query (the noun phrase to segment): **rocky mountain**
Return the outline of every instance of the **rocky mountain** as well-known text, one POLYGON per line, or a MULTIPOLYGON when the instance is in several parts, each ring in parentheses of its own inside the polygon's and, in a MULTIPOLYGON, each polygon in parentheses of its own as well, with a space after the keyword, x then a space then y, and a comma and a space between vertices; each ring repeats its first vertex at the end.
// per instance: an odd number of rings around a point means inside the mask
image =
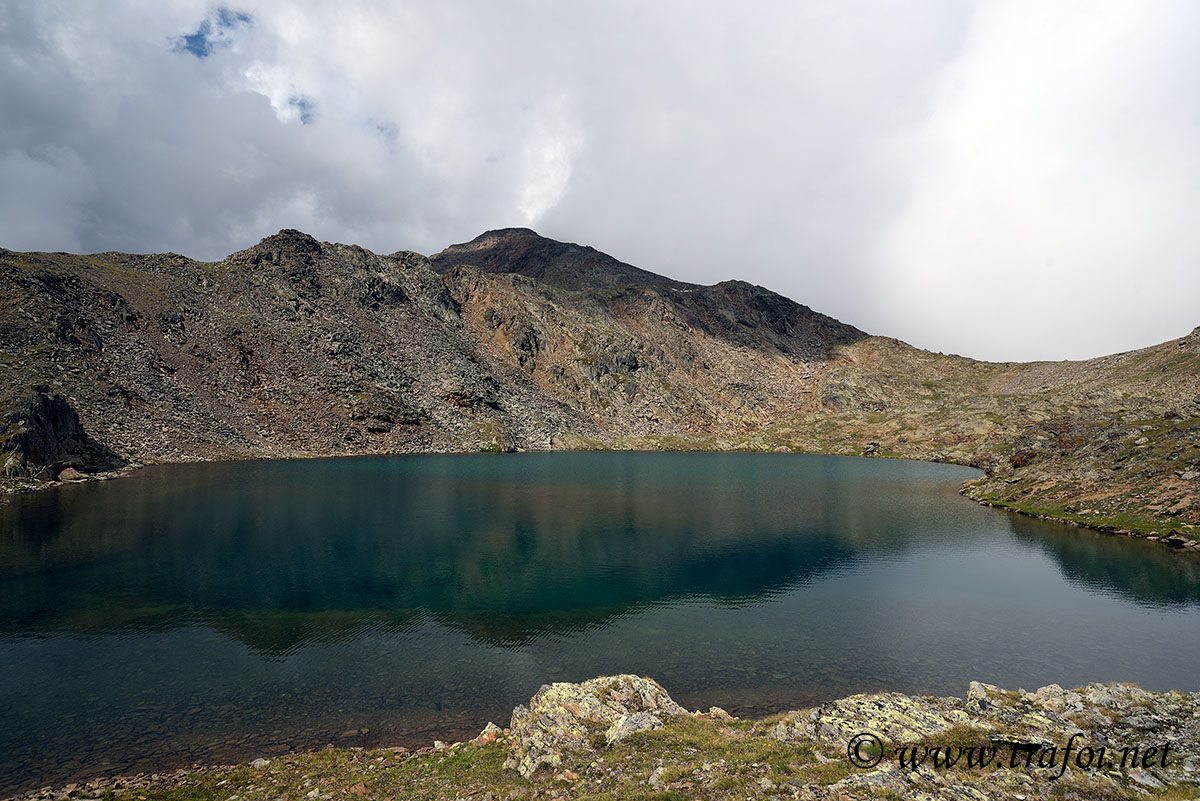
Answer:
POLYGON ((655 275, 585 246, 548 240, 527 229, 502 229, 428 257, 405 251, 384 255, 286 230, 215 263, 172 255, 0 253, 0 450, 9 488, 29 485, 69 467, 81 473, 107 470, 122 462, 408 452, 580 448, 748 449, 898 456, 973 464, 987 473, 966 491, 978 499, 1095 526, 1195 540, 1200 517, 1200 331, 1160 346, 1081 362, 997 364, 932 353, 858 330, 763 288, 735 280, 704 287, 655 275), (89 445, 75 432, 35 455, 27 443, 52 440, 35 408, 76 411, 89 445))

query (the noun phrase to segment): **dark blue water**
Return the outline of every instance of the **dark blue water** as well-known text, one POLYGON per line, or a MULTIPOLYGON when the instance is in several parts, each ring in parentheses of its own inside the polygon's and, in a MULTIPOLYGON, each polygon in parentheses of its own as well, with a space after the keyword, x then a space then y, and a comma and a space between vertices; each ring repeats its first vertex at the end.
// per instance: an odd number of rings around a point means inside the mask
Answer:
POLYGON ((1116 680, 1195 691, 1200 641, 1200 559, 1152 544, 1034 521, 979 506, 957 495, 958 484, 976 473, 965 468, 900 461, 756 454, 562 453, 400 457, 153 467, 130 479, 17 496, 0 513, 0 791, 89 775, 243 758, 323 745, 415 744, 475 733, 490 719, 501 723, 543 683, 626 671, 653 676, 689 708, 721 705, 748 716, 876 689, 961 695, 972 678, 1013 688, 1116 680))

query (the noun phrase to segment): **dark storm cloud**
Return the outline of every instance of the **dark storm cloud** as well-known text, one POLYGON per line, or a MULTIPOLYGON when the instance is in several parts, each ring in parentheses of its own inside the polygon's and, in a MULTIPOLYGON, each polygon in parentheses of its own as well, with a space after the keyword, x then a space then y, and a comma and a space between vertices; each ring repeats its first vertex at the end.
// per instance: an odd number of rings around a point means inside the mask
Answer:
POLYGON ((649 269, 698 282, 737 278, 760 283, 873 332, 898 335, 924 347, 992 358, 1083 357, 1185 334, 1196 323, 1198 233, 1191 216, 1200 198, 1199 59, 1188 38, 1200 17, 1194 3, 923 2, 761 4, 681 3, 301 3, 261 0, 220 7, 197 2, 88 5, 31 1, 0 6, 0 245, 14 249, 169 250, 216 259, 284 226, 385 252, 407 247, 429 252, 492 227, 528 224, 548 236, 591 244, 649 269))

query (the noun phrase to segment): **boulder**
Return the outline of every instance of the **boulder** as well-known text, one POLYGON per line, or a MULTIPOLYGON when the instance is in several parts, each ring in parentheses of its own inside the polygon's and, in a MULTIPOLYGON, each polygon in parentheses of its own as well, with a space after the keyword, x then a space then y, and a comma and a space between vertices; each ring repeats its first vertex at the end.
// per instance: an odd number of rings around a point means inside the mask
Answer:
POLYGON ((593 679, 580 684, 555 683, 542 686, 526 706, 519 706, 514 710, 510 726, 509 758, 504 765, 528 777, 543 766, 555 769, 561 766, 564 754, 594 750, 600 735, 610 744, 637 731, 660 727, 664 716, 682 716, 687 714, 658 683, 650 679, 627 674, 593 679))

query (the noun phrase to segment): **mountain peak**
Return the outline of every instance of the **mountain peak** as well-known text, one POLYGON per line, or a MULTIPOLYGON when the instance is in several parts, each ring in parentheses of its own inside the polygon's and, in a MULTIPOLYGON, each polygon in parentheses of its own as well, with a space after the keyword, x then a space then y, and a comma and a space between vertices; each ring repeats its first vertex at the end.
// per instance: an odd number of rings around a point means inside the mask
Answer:
POLYGON ((697 285, 672 280, 630 265, 588 246, 562 242, 544 237, 530 229, 518 227, 488 230, 468 242, 452 245, 429 259, 433 268, 442 274, 460 265, 473 266, 490 273, 516 273, 569 290, 593 290, 633 284, 675 288, 693 288, 697 285))
POLYGON ((267 263, 278 264, 287 263, 312 264, 315 255, 321 252, 322 244, 312 236, 296 229, 282 229, 277 233, 263 238, 258 244, 229 256, 227 261, 257 265, 267 263))
POLYGON ((508 228, 493 229, 486 231, 475 238, 472 242, 478 242, 490 239, 494 239, 508 237, 534 237, 541 238, 539 234, 531 229, 526 227, 506 227, 508 228))
POLYGON ((262 239, 256 247, 293 252, 307 253, 320 250, 321 244, 315 237, 296 229, 282 229, 275 234, 262 239))

